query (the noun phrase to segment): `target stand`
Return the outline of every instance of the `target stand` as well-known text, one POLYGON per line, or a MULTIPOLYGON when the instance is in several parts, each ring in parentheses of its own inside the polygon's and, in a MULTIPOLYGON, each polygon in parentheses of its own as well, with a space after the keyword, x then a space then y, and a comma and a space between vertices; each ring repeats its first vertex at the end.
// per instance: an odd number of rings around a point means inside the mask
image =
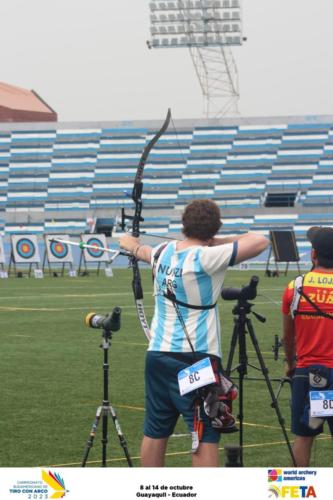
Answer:
POLYGON ((73 266, 73 258, 71 246, 61 241, 54 241, 54 239, 60 239, 58 240, 68 239, 68 235, 60 234, 44 235, 45 244, 45 248, 43 260, 43 264, 42 268, 44 273, 47 264, 49 272, 49 275, 57 277, 59 269, 61 276, 64 276, 66 266, 68 266, 70 276, 76 276, 76 272, 73 266))
POLYGON ((282 262, 286 263, 284 274, 287 275, 290 262, 296 262, 299 275, 300 271, 299 263, 300 259, 299 255, 294 231, 290 230, 270 230, 270 236, 271 244, 265 270, 265 275, 269 277, 278 277, 280 273, 278 262, 282 262), (272 251, 275 263, 275 270, 271 271, 269 267, 272 253, 272 251))
POLYGON ((99 275, 101 264, 104 264, 105 268, 105 273, 109 276, 112 276, 112 270, 110 274, 111 267, 109 268, 110 261, 110 257, 108 253, 101 248, 108 248, 105 234, 81 234, 81 242, 85 244, 90 246, 89 248, 82 248, 80 257, 78 273, 81 274, 81 269, 83 269, 82 274, 87 275, 89 271, 88 265, 94 263, 92 264, 97 264, 97 275, 99 275), (96 246, 97 249, 91 248, 91 246, 96 246), (107 269, 110 272, 107 274, 107 269))
POLYGON ((0 235, 0 278, 8 278, 8 273, 5 266, 5 257, 3 241, 2 237, 0 235))
POLYGON ((8 271, 8 275, 10 275, 13 266, 15 276, 22 277, 22 272, 19 273, 17 266, 28 266, 28 276, 30 277, 33 266, 35 266, 35 278, 43 278, 43 271, 39 268, 40 262, 40 257, 37 239, 37 235, 25 234, 17 235, 13 234, 11 237, 11 251, 8 271))

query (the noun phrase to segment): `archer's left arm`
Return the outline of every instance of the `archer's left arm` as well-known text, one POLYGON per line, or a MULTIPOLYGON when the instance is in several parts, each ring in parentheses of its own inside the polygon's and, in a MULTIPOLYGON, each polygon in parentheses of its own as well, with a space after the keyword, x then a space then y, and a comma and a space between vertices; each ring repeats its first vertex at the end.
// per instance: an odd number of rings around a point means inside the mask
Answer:
POLYGON ((119 240, 120 247, 124 249, 133 254, 136 259, 149 263, 151 262, 152 247, 148 245, 141 244, 140 239, 132 236, 128 234, 124 234, 119 240))

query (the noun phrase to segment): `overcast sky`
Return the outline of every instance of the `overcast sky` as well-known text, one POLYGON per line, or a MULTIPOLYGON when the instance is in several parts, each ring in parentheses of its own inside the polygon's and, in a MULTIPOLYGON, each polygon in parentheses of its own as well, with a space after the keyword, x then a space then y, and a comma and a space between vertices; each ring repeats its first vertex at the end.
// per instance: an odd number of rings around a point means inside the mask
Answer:
MULTIPOLYGON (((37 91, 58 113, 59 121, 85 121, 141 119, 162 119, 170 106, 174 118, 203 118, 203 100, 188 49, 148 50, 146 42, 149 37, 149 0, 0 0, 1 81, 37 91)), ((233 49, 239 75, 240 91, 239 109, 242 116, 261 116, 333 114, 333 70, 332 59, 333 39, 332 34, 333 0, 242 0, 244 36, 248 37, 244 45, 233 49)))

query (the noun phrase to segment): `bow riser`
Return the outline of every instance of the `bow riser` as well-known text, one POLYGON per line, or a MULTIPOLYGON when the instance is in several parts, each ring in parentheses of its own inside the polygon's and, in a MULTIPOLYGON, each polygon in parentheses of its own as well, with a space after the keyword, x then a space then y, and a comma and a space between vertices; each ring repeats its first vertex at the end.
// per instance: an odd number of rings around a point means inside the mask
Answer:
MULTIPOLYGON (((144 148, 138 167, 134 182, 132 193, 132 199, 135 204, 135 208, 132 225, 132 236, 139 237, 140 233, 140 222, 144 221, 141 216, 142 208, 142 197, 143 185, 142 180, 144 167, 150 152, 158 140, 168 128, 171 117, 171 112, 169 108, 165 121, 160 129, 144 148)), ((139 318, 142 328, 148 340, 151 338, 149 326, 145 315, 143 301, 143 293, 140 272, 137 259, 132 255, 130 258, 130 263, 133 273, 132 287, 135 299, 138 318, 139 318)))

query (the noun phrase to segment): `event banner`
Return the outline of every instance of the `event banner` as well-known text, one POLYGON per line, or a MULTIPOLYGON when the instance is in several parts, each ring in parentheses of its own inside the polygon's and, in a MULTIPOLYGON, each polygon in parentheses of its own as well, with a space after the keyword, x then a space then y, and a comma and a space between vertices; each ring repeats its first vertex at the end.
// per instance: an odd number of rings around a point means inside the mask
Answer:
POLYGON ((89 245, 89 247, 83 249, 84 258, 86 262, 109 262, 110 258, 110 254, 107 252, 102 250, 100 247, 108 248, 105 234, 81 234, 81 240, 85 245, 89 245), (94 246, 96 248, 90 248, 94 246))
POLYGON ((26 234, 22 234, 18 235, 11 235, 12 252, 13 258, 15 263, 40 263, 40 258, 37 237, 36 235, 26 234))
POLYGON ((238 500, 242 499, 255 500, 264 500, 277 498, 290 499, 305 499, 332 500, 332 489, 331 485, 332 469, 328 468, 205 468, 198 469, 182 468, 113 468, 88 467, 84 468, 58 468, 54 465, 36 468, 0 468, 0 500, 35 500, 63 498, 69 500, 115 499, 120 500, 153 500, 157 499, 176 500, 188 499, 203 500, 238 500))
POLYGON ((45 246, 46 246, 48 262, 51 263, 73 263, 73 259, 71 246, 61 241, 55 241, 58 240, 69 240, 68 235, 61 234, 53 235, 45 235, 45 246))

